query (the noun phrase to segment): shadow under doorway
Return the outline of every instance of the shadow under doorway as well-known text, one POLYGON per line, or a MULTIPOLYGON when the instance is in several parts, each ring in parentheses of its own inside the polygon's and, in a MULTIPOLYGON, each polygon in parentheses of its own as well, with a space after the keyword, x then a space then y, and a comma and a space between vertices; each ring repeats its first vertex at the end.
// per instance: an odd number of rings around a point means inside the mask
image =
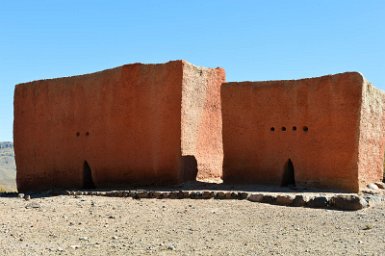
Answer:
POLYGON ((85 161, 83 165, 83 184, 82 188, 85 189, 95 189, 96 187, 93 181, 91 168, 90 167, 87 161, 85 161))
POLYGON ((291 160, 289 158, 284 167, 284 170, 282 178, 281 186, 286 187, 294 187, 296 186, 295 177, 295 173, 294 166, 291 160))

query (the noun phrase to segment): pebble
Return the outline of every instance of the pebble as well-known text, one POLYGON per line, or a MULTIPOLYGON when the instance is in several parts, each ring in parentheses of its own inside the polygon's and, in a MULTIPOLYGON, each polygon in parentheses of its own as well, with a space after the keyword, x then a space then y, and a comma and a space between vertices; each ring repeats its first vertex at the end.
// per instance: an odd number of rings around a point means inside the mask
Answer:
POLYGON ((325 208, 327 207, 329 202, 328 203, 328 198, 324 196, 317 196, 312 198, 307 202, 307 206, 311 208, 325 208))
POLYGON ((76 249, 78 249, 82 246, 78 245, 71 245, 70 247, 75 250, 76 249))
POLYGON ((371 183, 367 185, 368 188, 374 190, 378 190, 379 188, 376 184, 372 183, 371 183))
POLYGON ((263 195, 261 194, 250 194, 247 199, 248 200, 252 202, 261 202, 263 198, 263 195))
POLYGON ((294 199, 294 196, 292 195, 278 195, 276 200, 276 204, 283 206, 287 206, 292 204, 294 199))
POLYGON ((305 195, 296 195, 294 199, 293 198, 292 206, 297 207, 301 207, 305 206, 308 201, 309 201, 310 197, 305 195))
POLYGON ((385 183, 381 182, 376 182, 374 183, 378 188, 382 189, 385 189, 385 183))
POLYGON ((25 207, 26 209, 35 208, 40 208, 41 206, 39 203, 35 202, 30 202, 32 203, 28 203, 25 207))
POLYGON ((171 244, 170 243, 167 247, 168 250, 176 250, 176 249, 175 245, 171 244))
POLYGON ((334 195, 330 200, 330 204, 335 208, 342 210, 359 210, 364 208, 368 206, 368 202, 363 198, 357 195, 334 195))

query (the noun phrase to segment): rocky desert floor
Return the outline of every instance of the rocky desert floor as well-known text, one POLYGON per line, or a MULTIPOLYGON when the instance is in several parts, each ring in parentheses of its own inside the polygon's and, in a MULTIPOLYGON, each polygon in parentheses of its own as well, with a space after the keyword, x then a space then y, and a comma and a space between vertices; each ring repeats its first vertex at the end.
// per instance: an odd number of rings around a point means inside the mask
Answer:
POLYGON ((245 200, 141 199, 87 196, 73 196, 64 195, 29 199, 29 201, 15 197, 0 197, 0 255, 385 255, 385 203, 383 202, 362 210, 349 212, 325 209, 296 208, 255 203, 245 200))

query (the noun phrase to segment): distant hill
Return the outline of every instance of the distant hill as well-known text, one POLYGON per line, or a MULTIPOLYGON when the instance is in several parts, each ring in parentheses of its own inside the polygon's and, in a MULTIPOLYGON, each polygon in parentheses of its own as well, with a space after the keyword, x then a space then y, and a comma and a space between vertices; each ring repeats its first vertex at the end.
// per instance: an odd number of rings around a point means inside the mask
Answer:
POLYGON ((3 188, 3 190, 10 191, 15 191, 16 189, 16 168, 14 156, 14 152, 13 143, 11 142, 0 142, 0 192, 3 188))

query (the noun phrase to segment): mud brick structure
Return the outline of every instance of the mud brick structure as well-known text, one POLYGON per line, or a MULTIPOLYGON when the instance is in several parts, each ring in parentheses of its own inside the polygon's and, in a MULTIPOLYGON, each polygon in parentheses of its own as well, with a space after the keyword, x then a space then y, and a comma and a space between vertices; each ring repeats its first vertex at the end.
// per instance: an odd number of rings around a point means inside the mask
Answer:
POLYGON ((175 184, 191 179, 221 176, 223 154, 222 149, 222 128, 220 106, 220 87, 225 79, 225 71, 219 68, 214 69, 197 67, 184 61, 173 61, 163 64, 148 65, 140 64, 131 64, 91 74, 62 78, 37 81, 17 85, 15 90, 14 107, 14 141, 17 169, 17 183, 19 191, 35 191, 56 188, 111 188, 132 185, 175 184))
POLYGON ((222 103, 224 162, 223 165, 223 178, 225 183, 253 183, 289 186, 293 185, 316 188, 327 188, 355 192, 370 182, 382 180, 383 175, 385 116, 384 106, 385 100, 384 93, 376 89, 359 73, 352 72, 315 78, 286 81, 225 83, 221 89, 222 103))

